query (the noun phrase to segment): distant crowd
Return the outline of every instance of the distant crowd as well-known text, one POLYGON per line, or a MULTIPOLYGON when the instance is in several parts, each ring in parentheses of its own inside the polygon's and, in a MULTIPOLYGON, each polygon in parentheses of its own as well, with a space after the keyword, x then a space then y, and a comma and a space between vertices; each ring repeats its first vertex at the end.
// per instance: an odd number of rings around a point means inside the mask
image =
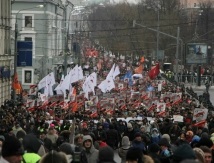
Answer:
MULTIPOLYGON (((30 110, 22 105, 14 105, 12 101, 7 101, 1 106, 0 113, 0 136, 1 156, 0 163, 21 163, 19 162, 33 163, 39 162, 44 163, 79 163, 111 163, 116 162, 114 155, 116 151, 121 159, 121 163, 144 163, 190 162, 213 163, 214 123, 214 117, 212 114, 213 106, 209 99, 209 92, 204 92, 204 95, 198 97, 191 88, 185 88, 181 85, 180 90, 182 93, 182 102, 172 106, 167 107, 164 116, 160 116, 156 111, 152 112, 148 112, 144 105, 134 109, 127 108, 124 110, 116 109, 113 115, 99 113, 96 118, 91 118, 83 109, 74 113, 64 110, 60 110, 60 107, 53 108, 48 106, 44 109, 30 110), (194 108, 202 106, 208 107, 209 113, 205 125, 201 126, 195 126, 192 119, 194 108), (174 114, 183 116, 183 122, 177 122, 172 119, 174 114), (127 121, 128 117, 131 120, 127 121)), ((167 84, 162 92, 170 92, 174 91, 177 85, 167 84)))

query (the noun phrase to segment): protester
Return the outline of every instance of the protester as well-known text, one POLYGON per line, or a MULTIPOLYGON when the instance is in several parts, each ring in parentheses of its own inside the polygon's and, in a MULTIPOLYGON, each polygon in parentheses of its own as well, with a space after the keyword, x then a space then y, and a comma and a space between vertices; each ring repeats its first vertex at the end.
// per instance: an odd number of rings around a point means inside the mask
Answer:
POLYGON ((121 163, 125 163, 126 161, 126 156, 128 151, 131 146, 131 144, 128 137, 126 136, 125 136, 122 138, 121 145, 118 150, 118 154, 121 159, 121 163))
POLYGON ((99 150, 98 163, 116 163, 114 160, 114 151, 111 147, 107 146, 100 148, 99 150))
POLYGON ((96 149, 95 148, 93 144, 93 141, 90 135, 85 135, 83 138, 83 148, 84 148, 87 159, 87 162, 90 163, 94 163, 98 161, 98 150, 96 149))
POLYGON ((53 150, 51 151, 42 157, 39 163, 69 163, 67 160, 66 156, 65 154, 61 152, 57 152, 53 150))
POLYGON ((67 143, 64 143, 59 146, 59 151, 64 153, 65 155, 66 153, 66 156, 68 163, 72 163, 73 157, 73 155, 75 151, 73 151, 71 144, 67 143))
POLYGON ((5 140, 2 147, 2 157, 0 158, 0 162, 3 163, 21 163, 22 159, 22 155, 24 154, 24 149, 23 149, 21 144, 19 140, 16 138, 12 136, 7 136, 5 140))
POLYGON ((138 163, 143 163, 143 153, 141 149, 132 147, 130 148, 129 149, 126 156, 126 160, 127 162, 138 163))
POLYGON ((212 151, 209 147, 205 146, 200 146, 200 148, 204 153, 205 163, 211 163, 212 161, 212 151))
POLYGON ((135 138, 132 142, 132 147, 138 148, 143 151, 141 152, 144 152, 146 149, 145 145, 142 139, 142 135, 138 132, 135 134, 135 138))

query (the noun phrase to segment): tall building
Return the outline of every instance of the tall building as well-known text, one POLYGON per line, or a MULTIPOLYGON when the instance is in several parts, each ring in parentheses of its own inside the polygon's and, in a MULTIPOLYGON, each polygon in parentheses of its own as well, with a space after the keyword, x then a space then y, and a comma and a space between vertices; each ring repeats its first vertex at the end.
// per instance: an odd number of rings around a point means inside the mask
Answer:
MULTIPOLYGON (((63 60, 63 54, 65 50, 65 40, 67 21, 69 18, 68 14, 72 9, 73 5, 70 1, 60 0, 15 0, 12 6, 12 20, 11 18, 12 26, 12 47, 14 48, 15 26, 15 22, 17 22, 18 34, 17 43, 18 41, 17 71, 19 80, 25 90, 29 89, 30 85, 36 84, 45 76, 50 72, 55 71, 57 67, 56 63, 60 60, 63 60)), ((13 48, 12 53, 13 54, 15 53, 13 48)))
POLYGON ((10 74, 11 66, 11 56, 10 35, 11 33, 10 28, 11 8, 11 0, 0 0, 0 27, 1 25, 0 32, 0 75, 0 104, 1 106, 4 102, 6 100, 10 99, 11 91, 11 72, 10 74))

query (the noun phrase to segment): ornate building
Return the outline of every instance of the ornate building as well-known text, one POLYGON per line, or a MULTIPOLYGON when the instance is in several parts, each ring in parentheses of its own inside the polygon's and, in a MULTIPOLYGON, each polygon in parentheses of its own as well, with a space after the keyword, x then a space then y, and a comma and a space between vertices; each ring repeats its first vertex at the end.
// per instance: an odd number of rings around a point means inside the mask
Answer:
POLYGON ((0 0, 0 43, 1 41, 0 48, 0 104, 1 106, 4 102, 6 100, 11 98, 11 76, 10 69, 12 68, 11 65, 11 50, 10 41, 11 27, 10 23, 11 17, 11 0, 0 0))

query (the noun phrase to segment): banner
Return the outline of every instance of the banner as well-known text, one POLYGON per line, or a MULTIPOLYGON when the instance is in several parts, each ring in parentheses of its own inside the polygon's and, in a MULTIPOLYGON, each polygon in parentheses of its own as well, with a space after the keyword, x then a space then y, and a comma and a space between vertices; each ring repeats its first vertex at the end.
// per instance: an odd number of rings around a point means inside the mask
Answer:
POLYGON ((208 109, 195 108, 194 110, 193 117, 193 121, 199 122, 207 119, 208 111, 208 109))
POLYGON ((183 122, 183 116, 179 115, 173 115, 174 122, 183 122))

